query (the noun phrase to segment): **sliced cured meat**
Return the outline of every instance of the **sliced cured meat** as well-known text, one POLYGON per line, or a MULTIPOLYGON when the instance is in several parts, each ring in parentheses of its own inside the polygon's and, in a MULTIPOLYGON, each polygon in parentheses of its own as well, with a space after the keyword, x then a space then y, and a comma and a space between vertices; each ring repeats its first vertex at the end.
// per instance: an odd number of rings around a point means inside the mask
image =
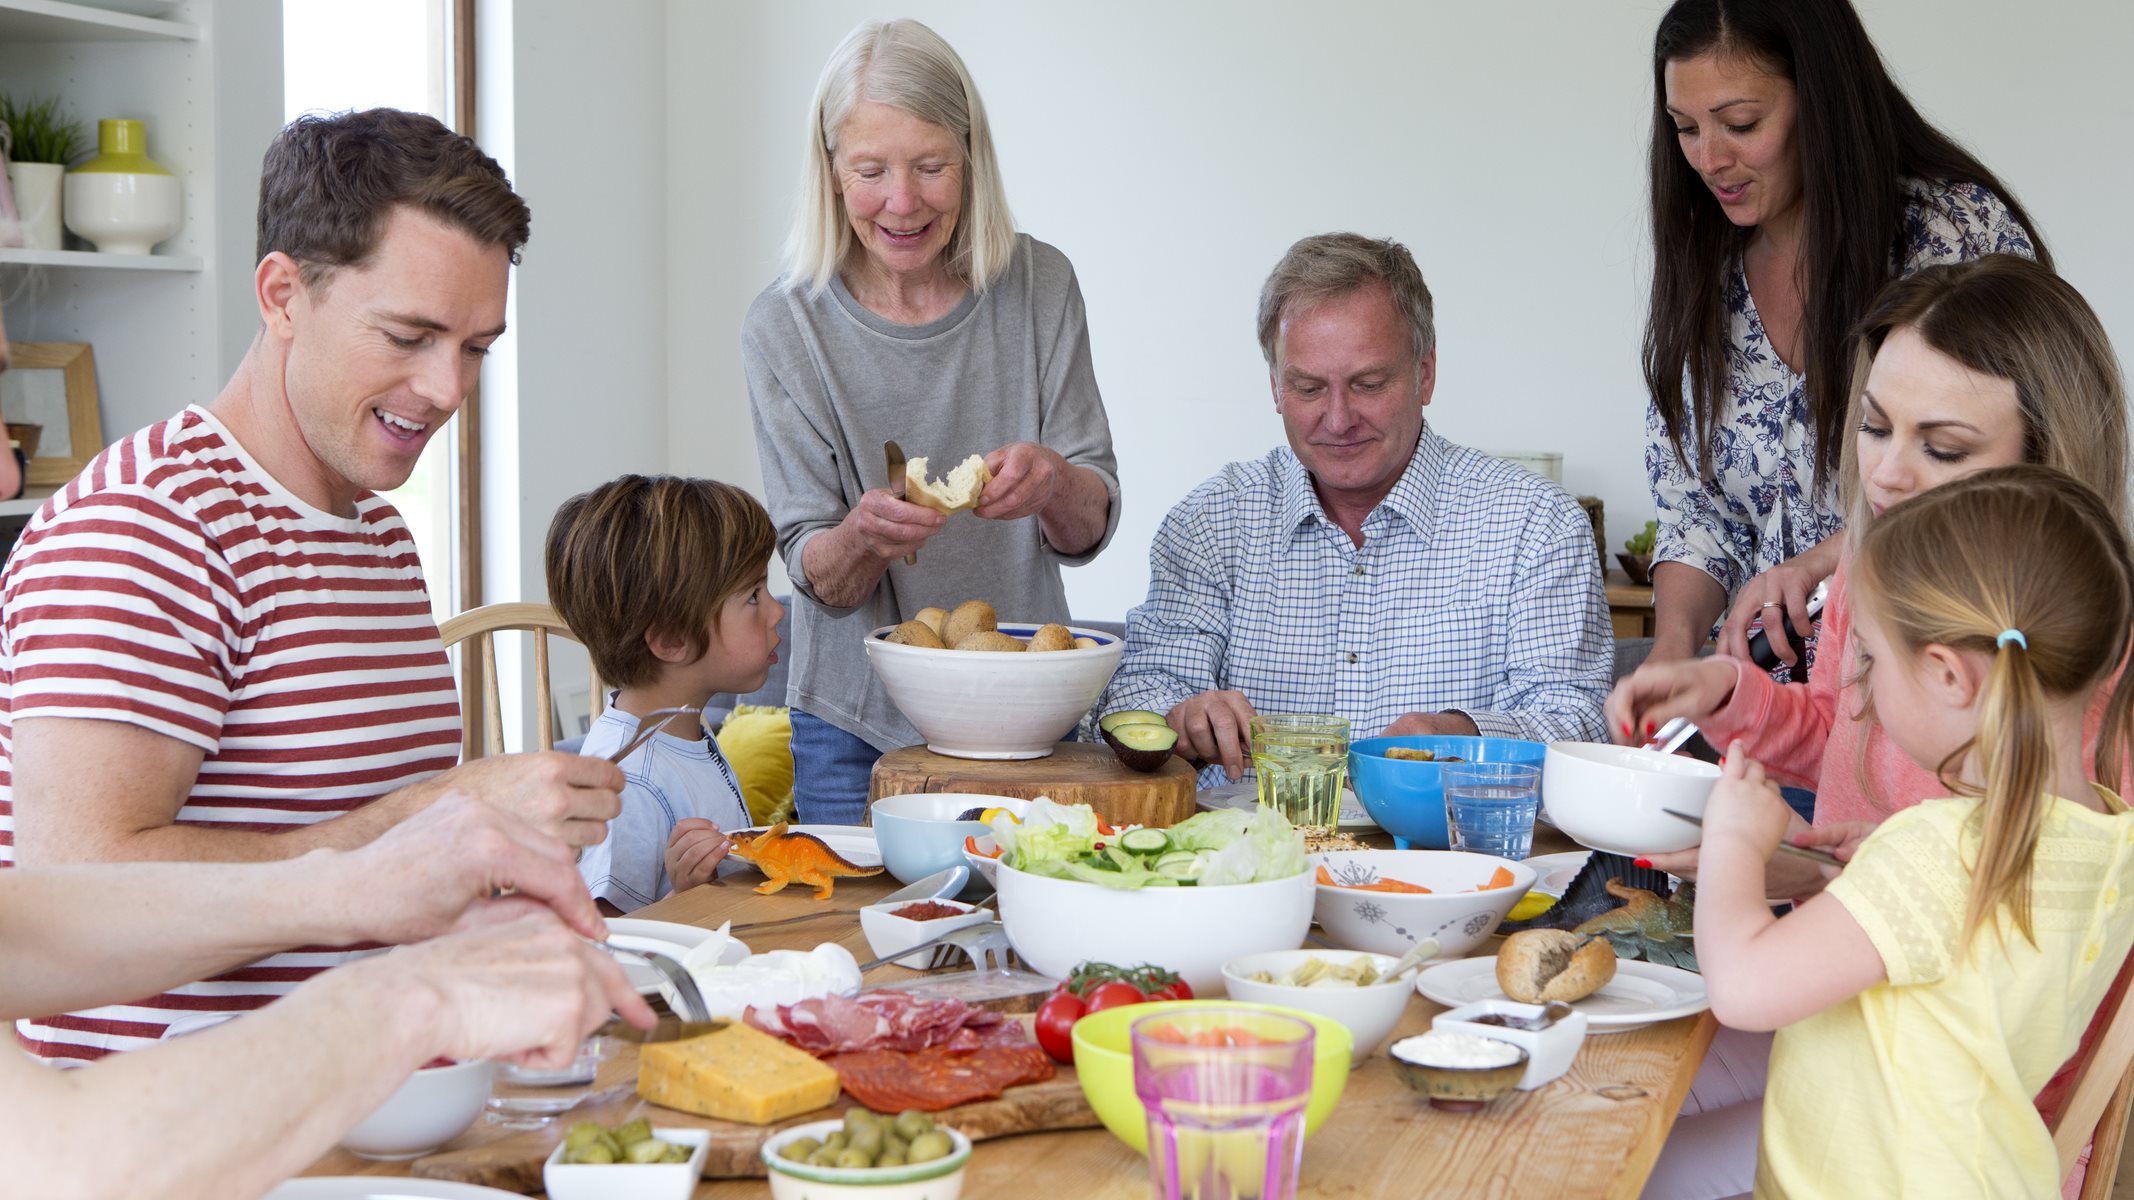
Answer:
POLYGON ((836 1054, 824 1061, 837 1072, 844 1090, 862 1105, 877 1112, 894 1112, 909 1108, 935 1112, 976 1101, 997 1098, 1009 1087, 1046 1080, 1056 1073, 1051 1061, 1037 1046, 1020 1037, 1016 1043, 1002 1038, 966 1052, 939 1046, 917 1051, 873 1050, 836 1054))
POLYGON ((751 1007, 745 1019, 756 1028, 782 1038, 817 1056, 877 1049, 920 1050, 934 1045, 953 1044, 966 1030, 982 1030, 1002 1025, 1001 1015, 976 1009, 954 998, 926 1000, 895 990, 870 991, 853 998, 832 995, 766 1011, 751 1007))

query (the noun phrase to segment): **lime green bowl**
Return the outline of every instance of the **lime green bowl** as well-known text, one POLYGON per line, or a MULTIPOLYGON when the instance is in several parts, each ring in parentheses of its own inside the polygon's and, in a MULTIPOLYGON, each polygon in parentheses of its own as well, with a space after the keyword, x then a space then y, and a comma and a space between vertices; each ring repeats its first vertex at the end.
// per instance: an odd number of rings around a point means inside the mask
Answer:
POLYGON ((1149 1003, 1113 1008, 1078 1020, 1073 1027, 1074 1064, 1084 1095, 1106 1128, 1138 1153, 1147 1153, 1146 1114, 1135 1088, 1129 1028, 1137 1019, 1163 1012, 1215 1008, 1240 1008, 1285 1015, 1308 1021, 1315 1030, 1313 1083, 1304 1121, 1307 1136, 1321 1125, 1347 1086, 1353 1037, 1347 1027, 1328 1017, 1294 1008, 1219 1000, 1192 1000, 1149 1003))

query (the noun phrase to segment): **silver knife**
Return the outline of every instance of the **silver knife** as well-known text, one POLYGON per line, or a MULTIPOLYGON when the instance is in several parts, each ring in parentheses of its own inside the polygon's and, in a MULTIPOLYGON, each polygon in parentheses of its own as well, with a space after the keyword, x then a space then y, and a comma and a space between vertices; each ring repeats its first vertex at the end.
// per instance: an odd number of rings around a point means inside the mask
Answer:
MULTIPOLYGON (((1847 866, 1846 862, 1826 852, 1811 848, 1798 846, 1782 841, 1777 847, 1778 851, 1827 865, 1843 868, 1847 866)), ((1668 815, 1702 828, 1701 818, 1670 809, 1661 809, 1668 815)))
MULTIPOLYGON (((906 456, 896 441, 890 439, 883 444, 887 468, 887 488, 901 498, 906 494, 906 456)), ((916 564, 916 551, 904 556, 903 563, 908 566, 916 564)))

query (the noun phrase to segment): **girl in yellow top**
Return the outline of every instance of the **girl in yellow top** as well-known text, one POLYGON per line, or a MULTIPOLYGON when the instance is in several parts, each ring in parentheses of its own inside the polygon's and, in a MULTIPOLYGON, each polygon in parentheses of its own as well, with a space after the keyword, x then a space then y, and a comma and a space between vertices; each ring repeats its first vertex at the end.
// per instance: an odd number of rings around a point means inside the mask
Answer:
MULTIPOLYGON (((2050 467, 2019 466, 1986 471, 1894 506, 1860 537, 1854 579, 1856 664, 1873 716, 1907 755, 1937 774, 1957 798, 1929 801, 1890 817, 1859 847, 1844 874, 1786 918, 1773 918, 1763 898, 1764 864, 1786 833, 1790 811, 1758 765, 1734 745, 1707 807, 1696 915, 1699 955, 1717 1018, 1736 1029, 1777 1029, 1761 1137, 1756 1196, 2057 1197, 2061 1188, 2052 1140, 2030 1099, 2069 1056, 2134 942, 2134 817, 2112 792, 2089 783, 2081 753, 2087 709, 2124 659, 2134 618, 2134 576, 2125 535, 2094 492, 2050 467)), ((2123 679, 2111 694, 2097 745, 2096 778, 2119 779, 2128 749, 2134 685, 2123 679)))

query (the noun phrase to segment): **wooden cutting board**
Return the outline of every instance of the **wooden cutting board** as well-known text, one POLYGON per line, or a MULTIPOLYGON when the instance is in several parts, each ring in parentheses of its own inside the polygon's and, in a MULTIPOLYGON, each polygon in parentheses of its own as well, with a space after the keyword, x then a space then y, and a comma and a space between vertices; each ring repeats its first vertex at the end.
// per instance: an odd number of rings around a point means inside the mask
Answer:
MULTIPOLYGON (((541 1191, 543 1163, 574 1122, 593 1120, 610 1126, 643 1116, 656 1127, 703 1128, 712 1132, 703 1174, 708 1178, 763 1177, 766 1173, 759 1154, 762 1144, 781 1129, 840 1116, 853 1102, 845 1096, 829 1107, 770 1126, 754 1126, 696 1115, 645 1103, 635 1095, 639 1047, 629 1045, 602 1065, 592 1097, 541 1130, 508 1133, 472 1146, 464 1135, 457 1147, 413 1162, 412 1175, 530 1194, 541 1191)), ((1014 1087, 997 1099, 958 1106, 934 1114, 937 1123, 958 1129, 975 1142, 1025 1132, 1094 1128, 1100 1122, 1086 1102, 1072 1066, 1056 1064, 1057 1074, 1048 1081, 1014 1087)))
POLYGON ((1027 798, 1043 795, 1061 804, 1087 804, 1114 825, 1135 824, 1166 828, 1195 813, 1195 772, 1174 756, 1154 773, 1127 770, 1107 747, 1085 743, 1061 743, 1052 755, 1037 759, 1003 761, 964 759, 935 754, 922 745, 885 753, 873 768, 868 799, 912 793, 967 792, 1027 798))

